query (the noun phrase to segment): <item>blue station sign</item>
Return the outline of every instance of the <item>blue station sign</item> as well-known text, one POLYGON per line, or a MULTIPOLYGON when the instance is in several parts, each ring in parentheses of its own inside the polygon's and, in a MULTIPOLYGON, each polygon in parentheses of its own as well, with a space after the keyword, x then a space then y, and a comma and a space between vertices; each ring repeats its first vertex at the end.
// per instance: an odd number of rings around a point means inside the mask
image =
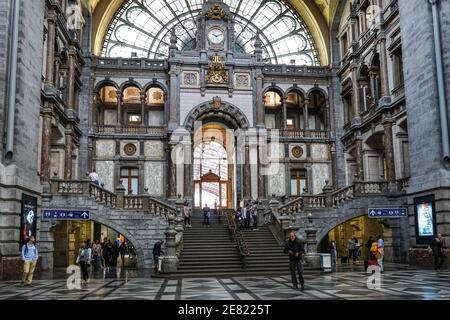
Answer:
POLYGON ((44 209, 42 212, 42 219, 49 220, 49 219, 60 220, 89 220, 90 218, 90 214, 88 210, 82 210, 84 211, 76 210, 48 210, 44 209))
POLYGON ((400 207, 398 208, 368 208, 368 216, 371 218, 391 218, 406 217, 408 216, 408 212, 406 207, 400 207))

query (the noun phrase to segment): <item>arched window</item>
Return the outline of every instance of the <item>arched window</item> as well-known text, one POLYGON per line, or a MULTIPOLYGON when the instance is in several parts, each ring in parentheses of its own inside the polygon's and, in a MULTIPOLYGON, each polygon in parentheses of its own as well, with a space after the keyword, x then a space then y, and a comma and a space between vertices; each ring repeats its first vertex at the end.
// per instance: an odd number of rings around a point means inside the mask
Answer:
POLYGON ((163 126, 165 122, 164 115, 164 108, 165 98, 164 91, 159 87, 150 87, 146 92, 145 104, 146 108, 146 113, 148 116, 148 120, 147 122, 149 126, 163 126))
POLYGON ((118 102, 117 89, 116 87, 110 84, 106 84, 100 88, 97 93, 97 101, 96 108, 94 108, 95 112, 94 118, 97 124, 106 125, 117 125, 117 106, 118 102))
POLYGON ((318 90, 315 90, 310 93, 309 98, 310 99, 309 106, 308 114, 309 118, 308 121, 309 121, 308 125, 310 130, 327 130, 327 113, 328 111, 327 106, 327 102, 324 93, 318 90))
POLYGON ((265 124, 267 129, 282 129, 282 120, 283 122, 282 113, 282 106, 281 97, 278 92, 272 90, 267 92, 264 96, 265 118, 265 124))
POLYGON ((143 124, 144 118, 143 120, 142 111, 141 92, 140 88, 134 86, 130 86, 123 89, 122 99, 123 107, 122 112, 124 116, 123 118, 125 121, 125 125, 130 126, 137 126, 143 124))
POLYGON ((302 92, 296 91, 292 91, 288 93, 286 103, 286 129, 302 130, 306 128, 305 123, 304 96, 302 92))

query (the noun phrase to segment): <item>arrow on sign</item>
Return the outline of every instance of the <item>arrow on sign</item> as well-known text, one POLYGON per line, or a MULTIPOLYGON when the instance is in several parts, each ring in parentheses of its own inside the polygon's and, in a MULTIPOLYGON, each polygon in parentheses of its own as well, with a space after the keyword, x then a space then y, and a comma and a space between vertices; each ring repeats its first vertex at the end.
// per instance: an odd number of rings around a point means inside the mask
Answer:
POLYGON ((82 218, 86 219, 88 216, 89 215, 85 212, 84 212, 81 214, 82 218))

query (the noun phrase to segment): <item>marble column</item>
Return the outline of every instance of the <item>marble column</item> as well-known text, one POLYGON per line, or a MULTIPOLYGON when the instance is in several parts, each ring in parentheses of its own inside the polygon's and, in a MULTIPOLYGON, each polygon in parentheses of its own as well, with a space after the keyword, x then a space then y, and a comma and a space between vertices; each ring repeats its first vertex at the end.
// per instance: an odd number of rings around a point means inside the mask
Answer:
POLYGON ((337 189, 337 167, 336 148, 334 144, 333 144, 330 149, 330 153, 332 164, 332 176, 330 180, 330 185, 332 185, 334 189, 337 189))
POLYGON ((67 103, 68 109, 76 110, 75 101, 75 62, 76 52, 74 48, 70 48, 69 51, 68 55, 69 65, 68 88, 67 87, 68 93, 68 99, 67 103))
POLYGON ((386 39, 384 38, 380 40, 380 65, 381 71, 380 69, 381 83, 381 96, 384 97, 389 96, 390 94, 388 74, 388 65, 386 47, 386 39))
POLYGON ((259 127, 263 127, 265 126, 264 119, 265 111, 264 113, 263 92, 263 76, 259 71, 256 77, 256 97, 257 117, 257 126, 259 127))
POLYGON ((358 137, 355 142, 356 146, 356 160, 357 168, 358 180, 360 181, 364 181, 364 176, 363 157, 363 149, 362 151, 363 142, 361 137, 358 137))
POLYGON ((393 139, 392 128, 393 120, 386 120, 383 122, 384 130, 383 141, 385 149, 385 154, 387 165, 387 179, 389 183, 394 184, 396 183, 395 164, 394 152, 393 139))
POLYGON ((360 106, 359 91, 359 87, 357 78, 358 78, 357 72, 357 68, 355 65, 352 69, 352 88, 353 94, 352 92, 353 98, 353 110, 354 116, 355 118, 359 117, 360 111, 360 106))
POLYGON ((192 167, 192 147, 191 143, 186 143, 183 145, 184 161, 184 197, 187 198, 192 199, 193 194, 192 193, 193 176, 192 167))
POLYGON ((177 67, 178 66, 172 65, 169 73, 170 75, 170 90, 169 111, 169 119, 171 123, 177 123, 177 97, 179 93, 177 89, 177 67))
POLYGON ((118 91, 117 92, 117 126, 121 126, 122 122, 122 92, 118 91))
POLYGON ((267 145, 260 142, 258 146, 258 198, 261 199, 267 199, 266 182, 267 184, 267 175, 265 174, 267 151, 267 145))
POLYGON ((145 93, 141 93, 140 97, 141 107, 141 126, 146 126, 146 123, 149 123, 145 121, 145 101, 146 95, 145 93))
POLYGON ((286 129, 287 123, 287 112, 286 99, 284 98, 282 98, 282 120, 283 122, 281 127, 282 129, 286 129))
POLYGON ((42 136, 41 159, 41 182, 46 183, 50 183, 51 173, 51 143, 52 121, 52 112, 51 108, 46 108, 42 115, 43 119, 42 132, 42 136))
POLYGON ((55 53, 54 50, 55 46, 56 30, 56 26, 55 19, 57 18, 52 16, 47 19, 48 25, 47 30, 48 28, 47 39, 47 51, 46 64, 45 85, 54 85, 54 57, 55 53))
POLYGON ((67 179, 72 179, 72 160, 73 144, 73 140, 72 131, 70 127, 65 133, 65 142, 66 146, 65 153, 65 159, 64 178, 67 179))
POLYGON ((168 198, 172 199, 176 199, 177 195, 176 192, 176 163, 173 161, 172 156, 174 154, 175 150, 175 145, 173 144, 169 144, 168 147, 167 161, 168 165, 168 198))
POLYGON ((244 148, 244 155, 243 176, 243 198, 246 199, 250 199, 251 197, 251 176, 250 155, 250 148, 248 144, 246 144, 244 148))
POLYGON ((304 101, 304 110, 305 124, 304 128, 305 130, 309 130, 309 111, 310 99, 308 98, 307 97, 304 101))

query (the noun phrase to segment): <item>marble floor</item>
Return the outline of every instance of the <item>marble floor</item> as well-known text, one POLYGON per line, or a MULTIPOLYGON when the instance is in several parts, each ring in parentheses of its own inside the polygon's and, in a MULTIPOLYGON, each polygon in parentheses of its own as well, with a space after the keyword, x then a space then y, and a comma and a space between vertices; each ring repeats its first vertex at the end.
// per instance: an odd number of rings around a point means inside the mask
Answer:
POLYGON ((362 272, 362 267, 341 268, 336 273, 313 273, 305 272, 306 291, 293 290, 289 275, 277 276, 234 277, 214 278, 157 278, 126 272, 118 276, 114 273, 108 274, 98 273, 93 275, 88 284, 80 289, 69 290, 67 286, 67 275, 61 274, 48 277, 43 276, 34 281, 34 287, 22 287, 18 281, 6 281, 0 282, 0 300, 8 299, 19 300, 23 299, 42 300, 76 300, 80 299, 91 300, 138 300, 142 299, 149 300, 280 300, 294 299, 309 300, 418 300, 450 300, 450 271, 435 272, 430 270, 418 270, 399 265, 386 265, 386 272, 381 275, 381 288, 373 290, 367 288, 368 275, 362 272))

